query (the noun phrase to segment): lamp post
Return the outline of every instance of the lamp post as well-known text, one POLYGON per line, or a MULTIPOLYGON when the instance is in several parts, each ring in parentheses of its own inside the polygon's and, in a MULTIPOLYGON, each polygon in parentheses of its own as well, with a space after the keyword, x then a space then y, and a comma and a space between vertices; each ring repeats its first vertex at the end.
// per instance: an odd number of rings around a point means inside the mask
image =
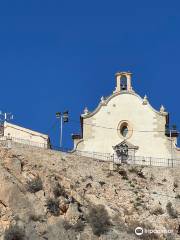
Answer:
POLYGON ((56 112, 56 118, 60 120, 60 149, 62 147, 62 143, 63 133, 63 123, 67 123, 69 120, 69 115, 68 111, 64 111, 66 112, 56 112))

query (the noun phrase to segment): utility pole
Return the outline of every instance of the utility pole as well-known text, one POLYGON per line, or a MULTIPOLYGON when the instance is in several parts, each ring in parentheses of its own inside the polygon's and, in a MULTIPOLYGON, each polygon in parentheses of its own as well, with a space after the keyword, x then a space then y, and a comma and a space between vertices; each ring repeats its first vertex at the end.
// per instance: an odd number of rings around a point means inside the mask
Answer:
POLYGON ((62 148, 62 144, 63 134, 63 123, 67 123, 69 121, 69 117, 68 113, 69 115, 68 111, 64 111, 66 112, 56 112, 56 118, 60 120, 60 148, 62 148))

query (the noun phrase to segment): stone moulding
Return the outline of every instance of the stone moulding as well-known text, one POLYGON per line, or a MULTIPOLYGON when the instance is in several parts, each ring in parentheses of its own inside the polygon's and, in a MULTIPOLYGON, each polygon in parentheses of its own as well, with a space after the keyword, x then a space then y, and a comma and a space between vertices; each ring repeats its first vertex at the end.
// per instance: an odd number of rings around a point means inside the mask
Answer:
MULTIPOLYGON (((137 93, 128 91, 123 91, 125 92, 118 92, 111 94, 108 98, 104 99, 103 104, 101 101, 95 110, 87 114, 83 114, 81 115, 85 120, 85 118, 89 118, 95 115, 100 110, 102 106, 107 106, 107 104, 108 104, 110 100, 119 95, 126 94, 130 94, 136 96, 141 102, 143 105, 143 100, 137 93)), ((164 116, 168 115, 168 112, 160 112, 156 110, 156 109, 152 107, 152 106, 149 102, 144 106, 147 106, 154 112, 159 115, 164 116)))

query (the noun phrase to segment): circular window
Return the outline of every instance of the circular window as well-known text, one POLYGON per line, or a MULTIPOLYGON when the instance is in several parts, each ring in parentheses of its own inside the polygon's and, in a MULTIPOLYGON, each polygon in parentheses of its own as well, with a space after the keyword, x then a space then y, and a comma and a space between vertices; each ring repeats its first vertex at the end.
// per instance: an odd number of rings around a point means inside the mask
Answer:
POLYGON ((122 121, 120 121, 119 125, 118 123, 118 127, 117 131, 118 129, 118 134, 121 138, 126 139, 131 137, 132 135, 132 125, 128 122, 130 121, 124 120, 122 121))

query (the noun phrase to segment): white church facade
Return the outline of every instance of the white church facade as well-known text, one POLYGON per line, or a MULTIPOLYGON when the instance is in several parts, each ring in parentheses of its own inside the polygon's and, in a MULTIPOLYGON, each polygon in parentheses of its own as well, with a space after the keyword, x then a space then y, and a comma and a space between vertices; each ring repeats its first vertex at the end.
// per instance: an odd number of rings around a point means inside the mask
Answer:
POLYGON ((89 152, 93 152, 105 154, 114 155, 123 161, 132 161, 133 157, 139 156, 151 158, 180 159, 180 148, 177 147, 177 141, 178 133, 175 128, 170 129, 169 124, 169 114, 165 110, 163 106, 161 106, 159 111, 155 110, 150 104, 146 96, 142 98, 132 89, 132 74, 129 72, 119 72, 115 74, 116 82, 116 87, 114 92, 107 98, 102 97, 100 102, 96 109, 91 112, 86 108, 80 118, 81 120, 81 134, 76 134, 72 135, 74 143, 74 151, 89 152))

